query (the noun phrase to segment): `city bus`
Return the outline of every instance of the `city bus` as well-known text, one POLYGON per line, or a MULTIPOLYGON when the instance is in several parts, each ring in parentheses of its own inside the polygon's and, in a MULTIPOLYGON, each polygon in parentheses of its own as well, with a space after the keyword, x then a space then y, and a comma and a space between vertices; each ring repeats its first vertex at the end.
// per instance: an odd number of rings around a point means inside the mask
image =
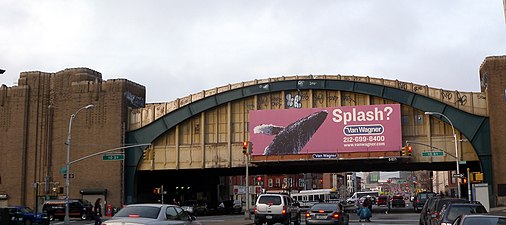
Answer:
POLYGON ((303 190, 298 193, 292 193, 290 196, 295 200, 300 203, 300 207, 308 208, 319 202, 333 202, 338 203, 339 201, 339 192, 332 189, 316 189, 314 190, 303 190))

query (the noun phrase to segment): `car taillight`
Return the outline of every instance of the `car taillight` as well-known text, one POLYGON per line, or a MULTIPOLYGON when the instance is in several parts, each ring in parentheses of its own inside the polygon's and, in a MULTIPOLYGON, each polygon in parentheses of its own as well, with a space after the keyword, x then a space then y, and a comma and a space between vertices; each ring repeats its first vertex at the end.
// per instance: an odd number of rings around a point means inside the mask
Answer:
POLYGON ((432 214, 436 216, 433 218, 433 220, 437 220, 438 214, 439 213, 435 212, 432 214))
POLYGON ((286 207, 284 206, 281 213, 284 215, 286 214, 286 207))
POLYGON ((306 218, 310 218, 311 216, 309 212, 306 212, 305 215, 306 218))
POLYGON ((320 213, 324 213, 326 211, 322 210, 317 211, 320 213))
POLYGON ((334 213, 333 216, 333 218, 338 219, 339 218, 339 214, 338 213, 334 213))
POLYGON ((253 210, 255 215, 256 213, 257 215, 257 207, 255 206, 253 210))
POLYGON ((416 202, 419 203, 420 201, 421 200, 417 199, 416 202))

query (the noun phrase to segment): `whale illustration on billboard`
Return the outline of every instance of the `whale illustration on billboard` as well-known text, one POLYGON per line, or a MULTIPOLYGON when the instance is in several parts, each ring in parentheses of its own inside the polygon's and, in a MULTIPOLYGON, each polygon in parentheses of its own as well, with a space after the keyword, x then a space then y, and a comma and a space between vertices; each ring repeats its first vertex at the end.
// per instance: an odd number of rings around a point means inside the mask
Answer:
POLYGON ((259 125, 254 128, 254 133, 257 133, 269 135, 276 135, 273 140, 265 149, 263 155, 275 155, 294 154, 298 154, 310 140, 313 135, 319 128, 325 120, 328 114, 327 110, 323 110, 311 114, 296 121, 285 127, 269 124, 263 124, 259 125))

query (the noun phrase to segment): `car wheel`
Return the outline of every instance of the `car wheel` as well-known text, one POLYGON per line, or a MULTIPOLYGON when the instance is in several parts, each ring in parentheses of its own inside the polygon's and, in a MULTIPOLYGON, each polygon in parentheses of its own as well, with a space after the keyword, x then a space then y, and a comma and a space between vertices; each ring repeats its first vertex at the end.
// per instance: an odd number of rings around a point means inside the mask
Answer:
POLYGON ((55 219, 55 218, 53 214, 49 214, 48 217, 50 221, 54 221, 55 219))
POLYGON ((86 213, 82 213, 81 216, 81 220, 87 220, 88 218, 88 214, 86 213))

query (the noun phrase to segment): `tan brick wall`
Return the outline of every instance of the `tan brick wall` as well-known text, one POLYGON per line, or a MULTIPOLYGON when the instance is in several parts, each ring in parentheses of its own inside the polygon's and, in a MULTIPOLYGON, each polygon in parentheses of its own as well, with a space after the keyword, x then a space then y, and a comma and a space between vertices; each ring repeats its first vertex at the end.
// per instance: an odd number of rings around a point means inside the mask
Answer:
MULTIPOLYGON (((480 71, 480 75, 482 82, 482 90, 486 92, 489 106, 490 124, 491 146, 492 162, 494 174, 494 188, 497 188, 497 184, 506 184, 506 164, 502 163, 506 161, 506 154, 502 154, 506 146, 506 98, 505 94, 506 88, 506 56, 499 56, 497 57, 487 57, 481 67, 480 71)), ((498 198, 497 204, 506 204, 506 199, 502 199, 498 198)))
MULTIPOLYGON (((56 194, 51 191, 46 194, 44 181, 48 176, 52 182, 50 188, 65 187, 65 180, 58 170, 66 165, 66 144, 70 115, 80 108, 89 104, 95 104, 94 108, 80 111, 72 122, 71 161, 94 153, 122 146, 129 107, 136 108, 126 100, 137 96, 137 107, 143 107, 145 95, 145 87, 123 79, 103 81, 101 73, 85 68, 63 70, 56 73, 28 72, 21 73, 17 87, 0 87, 0 192, 9 195, 8 204, 20 204, 34 207, 36 201, 34 183, 40 183, 38 192, 40 196, 56 194)), ((76 176, 70 180, 70 197, 81 198, 80 189, 108 189, 107 202, 116 206, 121 206, 123 166, 121 161, 102 161, 102 156, 96 156, 71 165, 70 172, 76 176)), ((60 198, 64 198, 65 193, 57 195, 60 198)))

